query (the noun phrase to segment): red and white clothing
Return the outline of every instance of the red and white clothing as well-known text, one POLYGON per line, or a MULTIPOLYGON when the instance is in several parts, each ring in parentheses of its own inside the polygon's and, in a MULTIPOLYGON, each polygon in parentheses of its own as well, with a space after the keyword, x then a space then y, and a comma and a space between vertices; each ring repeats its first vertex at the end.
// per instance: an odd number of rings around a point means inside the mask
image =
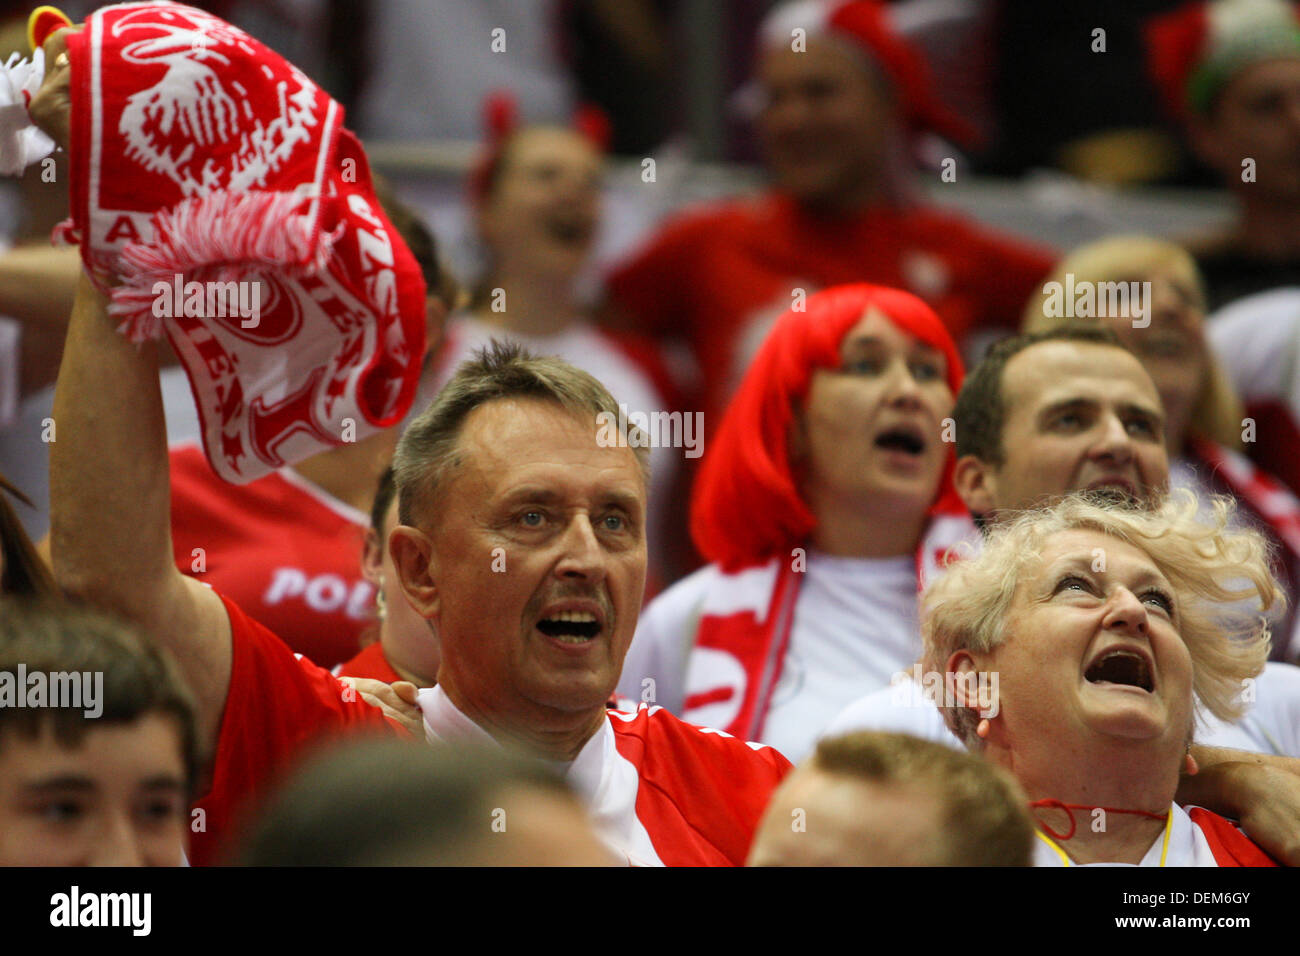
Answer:
POLYGON ((752 199, 728 201, 683 214, 665 225, 607 279, 609 298, 635 321, 637 330, 650 336, 683 338, 691 345, 704 376, 706 422, 721 410, 771 323, 794 304, 792 291, 800 287, 808 294, 827 286, 868 281, 913 292, 932 306, 957 341, 972 331, 1017 325, 1025 302, 1056 260, 1047 250, 984 228, 955 213, 929 206, 878 207, 835 221, 812 218, 787 196, 771 191, 752 199))
MULTIPOLYGON (((652 865, 741 865, 769 796, 791 766, 777 751, 681 722, 660 708, 642 708, 635 713, 607 712, 607 720, 566 772, 570 782, 587 801, 597 832, 630 863, 652 865)), ((327 671, 293 654, 276 636, 223 597, 230 618, 233 649, 232 670, 209 791, 196 806, 203 810, 204 830, 194 835, 189 859, 199 865, 216 862, 219 848, 234 831, 239 817, 319 739, 357 731, 402 732, 327 671)), ((484 738, 488 736, 453 706, 439 687, 421 692, 420 702, 431 739, 484 738)))
MULTIPOLYGON (((489 345, 492 340, 517 343, 536 355, 559 357, 598 379, 619 404, 626 405, 629 413, 648 414, 670 411, 668 376, 651 347, 636 341, 611 335, 582 320, 553 335, 527 335, 493 326, 470 314, 459 313, 448 322, 433 373, 435 385, 440 389, 463 362, 472 358, 472 353, 489 345)), ((648 591, 655 594, 664 584, 665 573, 655 565, 657 555, 665 554, 665 515, 682 454, 692 449, 675 448, 657 442, 650 447, 651 482, 649 487, 648 552, 651 556, 652 577, 648 591)), ((699 452, 703 452, 703 435, 698 435, 699 452)))
POLYGON ((918 581, 936 569, 938 557, 952 545, 977 533, 966 515, 946 515, 932 521, 919 555, 883 559, 837 558, 814 550, 729 574, 712 564, 689 576, 655 599, 644 611, 624 665, 618 692, 632 701, 652 699, 690 722, 723 728, 730 733, 767 742, 796 763, 810 752, 822 730, 843 708, 869 690, 887 686, 894 674, 911 666, 921 653, 917 600, 918 581))
POLYGON ((1240 299, 1215 312, 1206 324, 1210 344, 1255 424, 1255 439, 1246 445, 1248 456, 1265 470, 1277 476, 1295 493, 1300 495, 1300 457, 1293 451, 1300 446, 1300 288, 1286 287, 1240 299))
POLYGON ((1139 864, 1112 863, 1076 864, 1057 843, 1040 831, 1036 833, 1033 866, 1054 867, 1086 865, 1160 867, 1207 867, 1278 866, 1229 821, 1201 807, 1183 808, 1173 803, 1164 834, 1157 838, 1139 864))
POLYGON ((393 668, 387 659, 381 641, 377 640, 365 647, 351 659, 333 668, 332 673, 339 677, 355 677, 379 680, 388 683, 405 680, 393 668))
MULTIPOLYGON (((792 766, 772 748, 745 742, 721 732, 684 723, 660 707, 641 706, 635 712, 607 711, 607 719, 564 772, 568 781, 584 800, 597 835, 632 866, 743 865, 754 833, 773 790, 792 766)), ((491 741, 490 736, 456 708, 440 687, 422 690, 418 698, 429 740, 491 741)))
POLYGON ((193 444, 175 446, 170 450, 172 534, 175 560, 180 570, 223 592, 297 651, 328 667, 356 655, 362 630, 374 621, 374 587, 361 573, 361 554, 370 518, 285 468, 244 485, 228 484, 211 471, 201 448, 193 444))
POLYGON ((221 853, 237 841, 239 821, 316 744, 352 732, 405 733, 326 670, 295 654, 276 635, 244 613, 235 601, 222 596, 231 623, 232 669, 213 765, 211 786, 196 805, 204 828, 191 834, 189 858, 193 865, 210 865, 221 860, 221 853))

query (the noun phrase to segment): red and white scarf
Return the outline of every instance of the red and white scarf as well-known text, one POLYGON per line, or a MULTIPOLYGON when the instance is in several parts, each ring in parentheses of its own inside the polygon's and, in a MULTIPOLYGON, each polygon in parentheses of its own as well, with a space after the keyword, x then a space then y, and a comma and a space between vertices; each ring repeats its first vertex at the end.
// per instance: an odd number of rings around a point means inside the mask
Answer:
MULTIPOLYGON (((799 591, 804 575, 790 556, 781 556, 763 564, 720 575, 717 584, 705 596, 699 611, 699 623, 691 659, 692 674, 710 689, 690 695, 683 704, 684 715, 695 708, 737 697, 742 701, 733 720, 722 730, 747 740, 761 740, 773 696, 785 664, 799 591)), ((967 512, 955 510, 934 515, 916 552, 917 594, 957 554, 949 550, 962 542, 978 542, 979 534, 967 512)))
POLYGON ((166 335, 184 364, 198 406, 207 458, 221 477, 239 483, 400 421, 414 397, 424 353, 424 284, 419 268, 376 201, 365 156, 356 138, 342 127, 343 109, 290 63, 247 34, 211 15, 176 3, 128 3, 101 9, 67 39, 72 81, 71 144, 71 217, 55 233, 77 244, 93 278, 110 293, 121 331, 135 343, 166 335))

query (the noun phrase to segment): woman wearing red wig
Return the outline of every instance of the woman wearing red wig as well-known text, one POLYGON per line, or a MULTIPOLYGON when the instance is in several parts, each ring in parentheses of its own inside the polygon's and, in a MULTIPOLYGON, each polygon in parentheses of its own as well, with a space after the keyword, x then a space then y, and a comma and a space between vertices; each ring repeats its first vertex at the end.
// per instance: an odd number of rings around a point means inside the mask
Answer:
POLYGON ((704 457, 692 505, 692 537, 710 564, 661 595, 645 611, 624 666, 620 692, 629 699, 661 704, 685 719, 770 744, 797 762, 841 708, 867 691, 883 686, 920 656, 917 585, 953 542, 971 533, 972 525, 950 485, 952 441, 950 413, 964 372, 954 343, 931 308, 907 292, 859 283, 811 295, 805 309, 781 315, 753 361, 704 457))

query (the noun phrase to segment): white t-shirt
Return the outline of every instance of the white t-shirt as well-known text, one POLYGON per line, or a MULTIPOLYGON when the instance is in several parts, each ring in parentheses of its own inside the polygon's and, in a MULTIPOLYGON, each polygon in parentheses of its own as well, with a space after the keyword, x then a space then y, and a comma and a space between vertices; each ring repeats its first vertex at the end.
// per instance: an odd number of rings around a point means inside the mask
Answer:
POLYGON ((1272 399, 1286 405, 1297 419, 1300 408, 1300 288, 1281 288, 1239 299, 1214 313, 1206 324, 1212 347, 1241 398, 1247 402, 1272 399))
MULTIPOLYGON (((788 649, 762 732, 762 740, 796 763, 809 753, 824 726, 865 690, 887 686, 893 674, 910 667, 920 652, 914 556, 884 559, 839 558, 810 550, 795 607, 788 649)), ((701 602, 710 589, 725 585, 716 566, 709 566, 683 579, 651 603, 643 613, 624 666, 619 692, 634 701, 642 700, 646 678, 654 679, 655 701, 688 722, 725 728, 740 707, 740 695, 688 709, 683 705, 688 695, 709 691, 699 680, 717 680, 716 668, 708 677, 690 666, 701 602)))

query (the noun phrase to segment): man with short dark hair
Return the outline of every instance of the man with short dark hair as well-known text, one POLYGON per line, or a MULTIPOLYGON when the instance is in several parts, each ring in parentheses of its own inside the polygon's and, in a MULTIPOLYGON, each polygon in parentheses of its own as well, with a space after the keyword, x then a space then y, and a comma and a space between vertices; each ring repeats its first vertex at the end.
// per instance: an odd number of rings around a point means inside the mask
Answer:
POLYGON ((1033 829, 1021 790, 1003 771, 976 756, 903 734, 858 732, 821 740, 814 754, 783 781, 765 814, 747 864, 753 866, 1028 866, 1032 857, 1033 829))
POLYGON ((1165 493, 1170 468, 1163 442, 1163 412, 1158 392, 1140 361, 1105 328, 1080 324, 1000 341, 967 377, 954 408, 957 454, 953 483, 977 522, 996 517, 998 511, 1018 511, 1043 505, 1070 492, 1106 490, 1132 500, 1153 501, 1165 493))
POLYGON ((190 819, 188 810, 199 759, 192 700, 159 652, 142 643, 128 627, 104 615, 55 603, 31 604, 10 599, 0 602, 0 866, 177 866, 183 862, 190 819))

